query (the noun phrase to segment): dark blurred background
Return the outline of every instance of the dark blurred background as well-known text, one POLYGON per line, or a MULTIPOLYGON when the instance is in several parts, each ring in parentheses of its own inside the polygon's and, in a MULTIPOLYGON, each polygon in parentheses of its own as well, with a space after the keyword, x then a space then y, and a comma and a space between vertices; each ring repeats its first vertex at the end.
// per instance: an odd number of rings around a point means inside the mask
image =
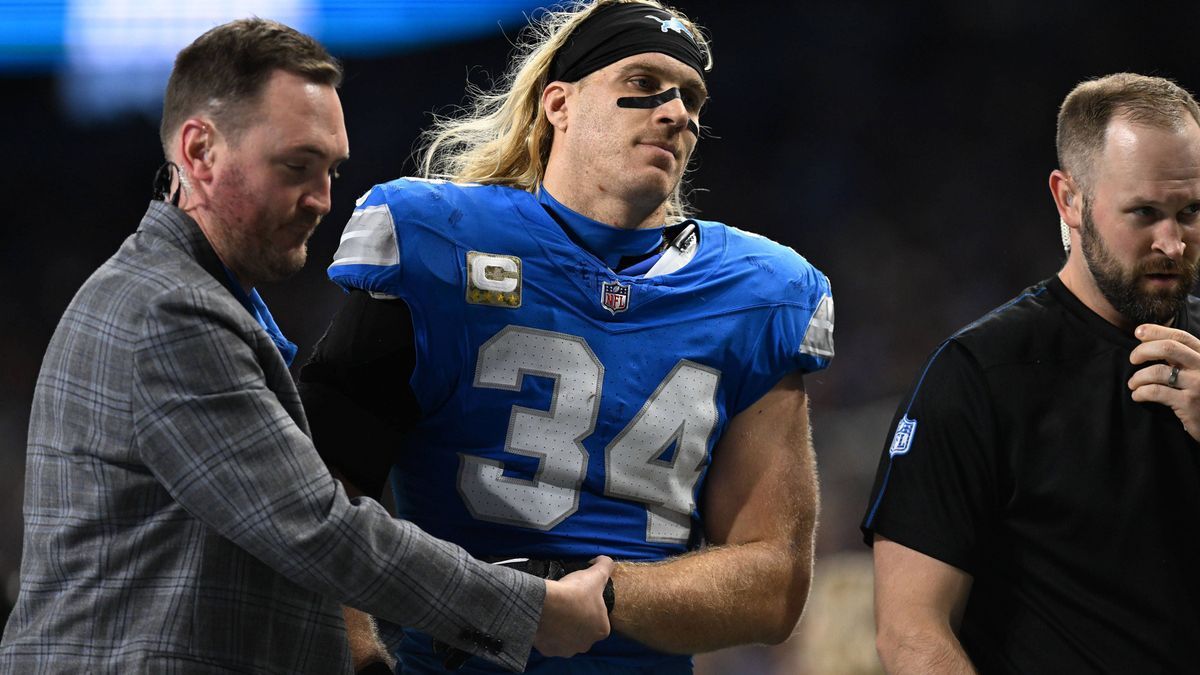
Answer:
MULTIPOLYGON (((844 608, 869 591, 857 526, 893 411, 928 353, 949 333, 1057 270, 1062 258, 1056 215, 1046 185, 1055 161, 1054 138, 1056 107, 1073 85, 1084 78, 1124 70, 1171 77, 1190 90, 1200 86, 1200 66, 1193 27, 1200 5, 1102 1, 747 3, 681 0, 683 10, 710 30, 717 64, 708 82, 712 97, 702 121, 712 132, 701 143, 691 180, 699 215, 763 234, 793 247, 831 278, 837 305, 836 356, 831 369, 808 378, 824 501, 818 552, 830 579, 853 569, 859 576, 833 592, 858 593, 844 608)), ((51 21, 74 3, 0 3, 0 56, 23 55, 33 69, 0 68, 0 204, 8 214, 0 234, 0 534, 0 621, 15 597, 20 553, 25 440, 30 398, 45 345, 74 290, 136 228, 161 159, 154 99, 131 111, 113 100, 131 84, 131 76, 89 69, 70 48, 103 19, 85 14, 63 31, 65 48, 26 45, 28 26, 51 21)), ((353 155, 334 187, 334 210, 311 240, 309 265, 294 280, 260 289, 285 333, 301 346, 300 364, 320 334, 342 295, 323 275, 355 199, 373 184, 411 172, 413 142, 434 112, 462 102, 466 82, 484 86, 504 70, 512 42, 533 3, 445 2, 359 2, 393 22, 351 22, 344 13, 352 3, 328 3, 325 29, 309 13, 289 14, 344 59, 347 77, 341 91, 353 155), (417 18, 450 10, 462 11, 469 37, 453 38, 418 23, 417 18), (389 46, 387 34, 415 24, 417 36, 389 46), (325 39, 329 22, 340 18, 350 36, 325 39)), ((758 649, 702 661, 708 672, 833 672, 827 668, 758 649)), ((247 4, 174 37, 173 51, 220 20, 272 11, 247 4)), ((806 623, 824 630, 818 588, 806 623)), ((164 80, 151 77, 148 92, 160 93, 164 80)), ((154 70, 134 55, 133 68, 154 70)), ((104 56, 104 42, 88 48, 104 56)))

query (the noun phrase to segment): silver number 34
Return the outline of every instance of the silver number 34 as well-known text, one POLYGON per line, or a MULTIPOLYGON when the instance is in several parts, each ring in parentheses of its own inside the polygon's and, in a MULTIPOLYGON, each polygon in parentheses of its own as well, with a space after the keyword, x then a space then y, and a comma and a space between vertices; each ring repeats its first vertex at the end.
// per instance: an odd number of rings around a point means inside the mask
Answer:
MULTIPOLYGON (((508 326, 480 347, 474 382, 475 387, 520 391, 525 375, 552 378, 554 386, 548 411, 513 405, 506 436, 504 452, 538 459, 538 468, 532 479, 505 476, 503 462, 460 453, 459 490, 470 512, 477 519, 545 530, 551 529, 576 512, 589 458, 582 441, 594 431, 601 399, 605 368, 582 337, 524 327, 508 326)), ((605 448, 605 495, 644 503, 647 509, 646 539, 650 542, 686 542, 690 534, 690 515, 694 508, 694 489, 704 463, 708 441, 718 421, 716 397, 720 371, 686 360, 680 360, 623 430, 605 448), (663 456, 673 443, 676 449, 667 460, 663 456)))

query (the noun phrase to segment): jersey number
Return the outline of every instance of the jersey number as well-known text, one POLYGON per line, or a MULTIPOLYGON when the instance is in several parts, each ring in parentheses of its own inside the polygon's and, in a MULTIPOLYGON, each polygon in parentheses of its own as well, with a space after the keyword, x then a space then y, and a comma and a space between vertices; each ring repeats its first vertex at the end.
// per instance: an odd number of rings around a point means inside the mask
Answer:
MULTIPOLYGON (((548 411, 514 405, 510 416, 504 451, 538 459, 538 469, 531 480, 504 475, 504 463, 461 453, 458 488, 474 518, 548 531, 577 511, 589 457, 582 443, 594 430, 600 406, 604 367, 582 337, 509 325, 480 347, 474 383, 476 387, 520 391, 525 375, 546 377, 555 381, 548 411)), ((705 458, 708 441, 718 421, 716 399, 719 371, 682 359, 659 385, 632 420, 605 448, 605 495, 642 502, 647 508, 647 542, 686 543, 690 534, 690 515, 694 508, 694 490, 705 458)))

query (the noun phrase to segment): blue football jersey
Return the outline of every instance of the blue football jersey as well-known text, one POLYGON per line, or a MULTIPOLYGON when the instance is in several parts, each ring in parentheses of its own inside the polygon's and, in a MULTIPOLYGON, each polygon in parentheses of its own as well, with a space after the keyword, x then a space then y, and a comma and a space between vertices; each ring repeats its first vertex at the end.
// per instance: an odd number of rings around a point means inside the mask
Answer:
MULTIPOLYGON (((729 422, 792 371, 811 372, 825 368, 833 355, 833 306, 828 279, 798 254, 765 238, 714 222, 694 221, 697 235, 686 252, 675 250, 676 263, 641 276, 622 276, 573 241, 530 193, 509 188, 401 178, 375 187, 359 200, 328 273, 341 286, 407 302, 415 327, 416 365, 410 384, 422 411, 422 421, 405 437, 392 477, 399 514, 436 536, 458 543, 477 557, 587 559, 602 553, 620 560, 658 560, 696 547, 703 519, 697 503, 714 447, 729 422)), ((588 655, 633 665, 676 660, 616 635, 594 647, 588 655)))

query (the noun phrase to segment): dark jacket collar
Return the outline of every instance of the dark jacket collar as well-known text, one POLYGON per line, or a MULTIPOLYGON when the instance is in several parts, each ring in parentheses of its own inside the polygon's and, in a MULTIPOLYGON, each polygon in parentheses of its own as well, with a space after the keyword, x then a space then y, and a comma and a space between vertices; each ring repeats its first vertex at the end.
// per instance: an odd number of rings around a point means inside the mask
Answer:
POLYGON ((238 298, 230 278, 215 251, 197 222, 182 210, 164 201, 155 200, 150 202, 138 228, 138 232, 165 240, 170 245, 181 250, 189 257, 193 259, 211 276, 238 298))

